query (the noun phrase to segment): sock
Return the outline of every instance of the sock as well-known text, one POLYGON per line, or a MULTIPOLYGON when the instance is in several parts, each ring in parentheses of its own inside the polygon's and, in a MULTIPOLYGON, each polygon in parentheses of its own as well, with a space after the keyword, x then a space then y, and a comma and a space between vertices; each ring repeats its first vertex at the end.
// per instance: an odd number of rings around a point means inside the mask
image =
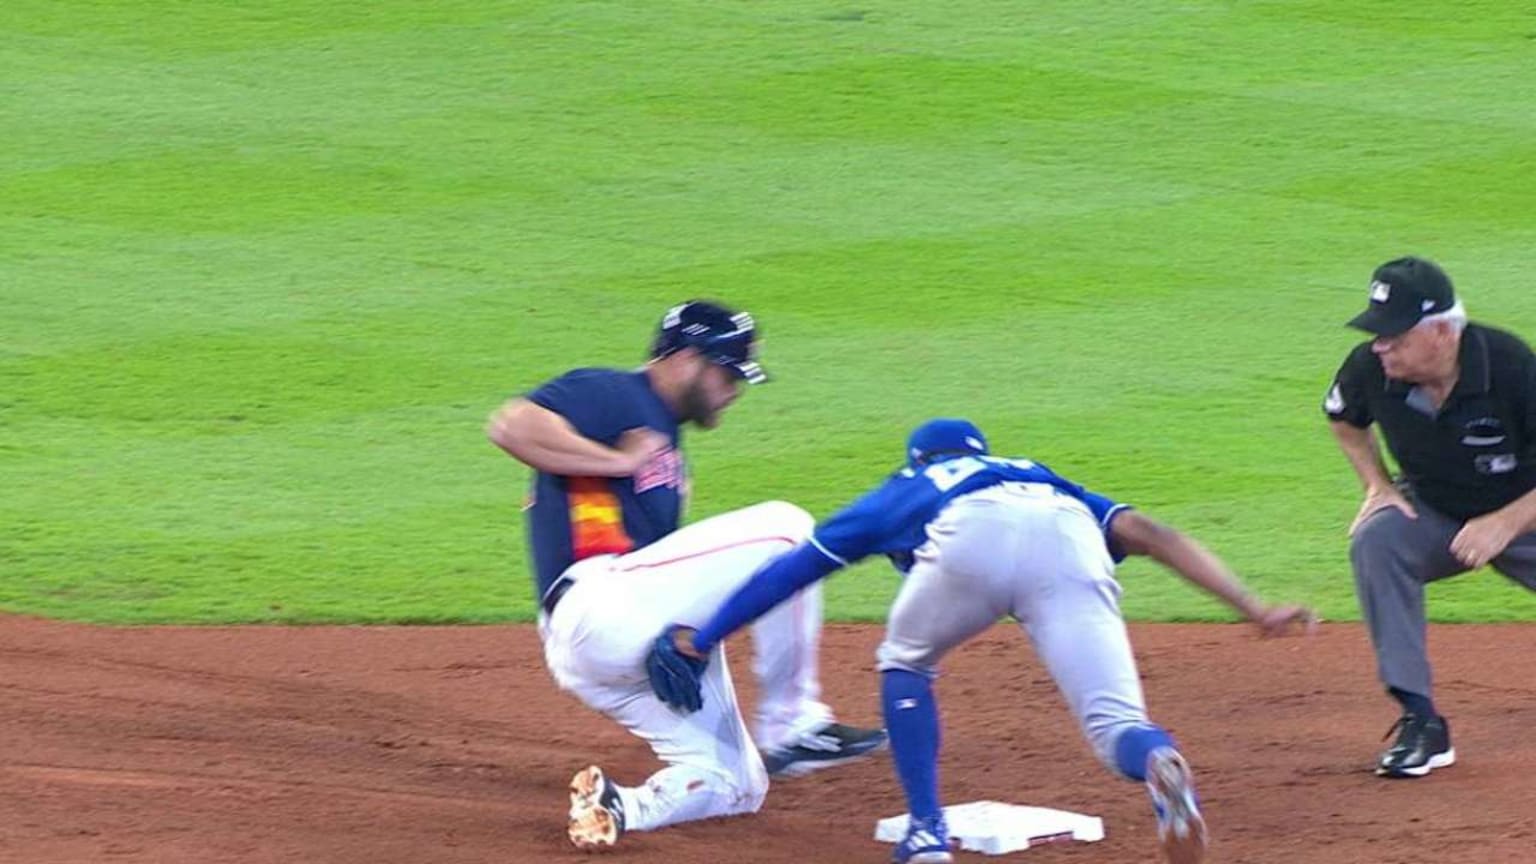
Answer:
POLYGON ((905 670, 893 669, 882 672, 882 705, 893 760, 908 801, 909 811, 913 819, 934 818, 941 815, 938 790, 937 761, 940 745, 940 729, 937 708, 930 681, 926 676, 905 670))
POLYGON ((1402 706, 1407 713, 1424 718, 1439 717, 1431 697, 1393 687, 1388 691, 1402 706))
POLYGON ((1120 734, 1115 746, 1116 767, 1123 776, 1136 781, 1144 781, 1146 777, 1146 764, 1149 754, 1160 747, 1172 747, 1177 749, 1177 745, 1169 734, 1160 727, 1153 725, 1139 725, 1130 727, 1120 734))

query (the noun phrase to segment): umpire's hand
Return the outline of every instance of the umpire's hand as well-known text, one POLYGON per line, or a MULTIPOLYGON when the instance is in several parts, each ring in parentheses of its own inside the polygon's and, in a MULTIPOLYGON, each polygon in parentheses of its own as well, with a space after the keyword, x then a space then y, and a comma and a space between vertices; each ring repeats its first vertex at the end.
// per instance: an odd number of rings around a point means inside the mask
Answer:
POLYGON ((697 653, 692 647, 693 628, 674 623, 664 630, 655 640, 646 660, 647 671, 652 689, 660 700, 681 713, 690 714, 702 708, 702 677, 708 665, 708 657, 697 653))

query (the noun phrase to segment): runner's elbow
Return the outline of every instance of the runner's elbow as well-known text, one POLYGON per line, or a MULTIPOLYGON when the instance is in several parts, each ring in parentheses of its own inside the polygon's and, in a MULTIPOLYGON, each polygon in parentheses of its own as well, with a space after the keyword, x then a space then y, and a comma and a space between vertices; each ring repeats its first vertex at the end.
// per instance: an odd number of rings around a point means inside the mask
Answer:
POLYGON ((521 443, 527 439, 526 429, 528 413, 525 408, 528 403, 518 400, 504 406, 491 415, 486 426, 486 435, 491 442, 512 455, 518 456, 521 443))

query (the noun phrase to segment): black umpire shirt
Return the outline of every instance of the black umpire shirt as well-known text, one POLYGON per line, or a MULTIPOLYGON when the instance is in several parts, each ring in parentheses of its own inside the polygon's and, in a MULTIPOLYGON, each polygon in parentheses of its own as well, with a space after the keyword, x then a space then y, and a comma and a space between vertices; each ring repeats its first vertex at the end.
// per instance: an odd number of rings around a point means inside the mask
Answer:
POLYGON ((1347 356, 1325 398, 1324 409, 1330 419, 1365 429, 1375 422, 1410 487, 1422 502, 1450 517, 1462 521, 1497 510, 1536 487, 1536 356, 1518 336, 1493 328, 1469 323, 1461 336, 1459 380, 1437 412, 1416 385, 1386 378, 1380 361, 1366 341, 1347 356))

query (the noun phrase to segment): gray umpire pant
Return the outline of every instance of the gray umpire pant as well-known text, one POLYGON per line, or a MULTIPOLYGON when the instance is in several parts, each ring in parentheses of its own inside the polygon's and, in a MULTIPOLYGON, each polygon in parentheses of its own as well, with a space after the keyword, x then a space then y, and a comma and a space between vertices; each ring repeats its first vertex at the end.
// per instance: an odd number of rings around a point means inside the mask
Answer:
MULTIPOLYGON (((1371 515, 1358 529, 1351 542, 1350 555, 1359 600, 1377 656, 1379 677, 1386 686, 1430 697, 1432 690, 1431 669, 1426 650, 1425 584, 1468 571, 1450 551, 1450 543, 1464 524, 1436 511, 1412 494, 1408 495, 1419 516, 1414 521, 1393 506, 1371 515)), ((1529 589, 1536 590, 1536 532, 1519 535, 1490 566, 1529 589)))

